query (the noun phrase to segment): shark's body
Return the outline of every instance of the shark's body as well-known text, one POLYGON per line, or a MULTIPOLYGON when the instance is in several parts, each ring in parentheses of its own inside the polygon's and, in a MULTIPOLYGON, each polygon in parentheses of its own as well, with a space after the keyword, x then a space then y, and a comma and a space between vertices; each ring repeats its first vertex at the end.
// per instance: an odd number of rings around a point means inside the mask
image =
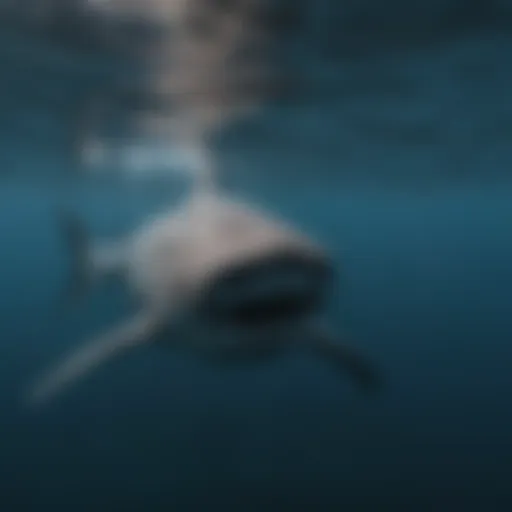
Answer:
POLYGON ((77 281, 117 274, 140 301, 140 310, 134 317, 73 354, 38 383, 32 390, 31 399, 37 402, 46 400, 76 379, 127 348, 151 342, 159 335, 167 345, 188 349, 219 360, 256 360, 276 354, 291 345, 300 333, 303 344, 339 364, 352 375, 362 387, 369 388, 376 383, 372 368, 362 357, 346 346, 334 342, 328 332, 318 321, 334 277, 332 262, 322 247, 281 221, 268 216, 244 203, 211 190, 195 192, 178 210, 160 216, 125 239, 95 248, 89 248, 79 225, 67 219, 65 225, 68 239, 79 263, 77 281), (202 335, 166 336, 167 330, 183 317, 191 317, 191 324, 204 326, 202 335))

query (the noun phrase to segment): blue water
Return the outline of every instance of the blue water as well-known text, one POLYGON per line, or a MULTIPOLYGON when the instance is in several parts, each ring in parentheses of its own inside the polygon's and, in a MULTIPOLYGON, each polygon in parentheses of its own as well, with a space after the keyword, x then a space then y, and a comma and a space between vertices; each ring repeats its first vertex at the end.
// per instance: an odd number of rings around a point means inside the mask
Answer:
MULTIPOLYGON (((453 511, 504 511, 512 509, 512 399, 512 179, 490 182, 485 176, 510 173, 511 152, 498 142, 486 150, 460 141, 444 160, 407 146, 400 152, 377 153, 374 146, 361 144, 352 159, 352 177, 370 167, 388 174, 402 164, 411 171, 442 167, 454 180, 387 181, 377 172, 356 183, 338 171, 344 164, 323 158, 321 169, 292 178, 296 167, 279 163, 280 154, 265 156, 274 163, 276 171, 242 174, 234 186, 240 193, 287 218, 324 242, 333 252, 343 273, 343 288, 329 313, 334 327, 346 331, 380 366, 387 382, 380 396, 369 400, 356 395, 350 386, 321 362, 296 353, 262 366, 226 370, 168 350, 150 347, 106 366, 36 415, 21 408, 21 394, 37 375, 70 348, 129 313, 129 301, 119 290, 97 289, 76 306, 63 308, 59 302, 70 265, 55 228, 54 206, 65 201, 83 213, 94 234, 108 236, 127 232, 160 207, 179 199, 180 184, 59 177, 55 169, 65 167, 66 157, 51 149, 51 133, 45 145, 35 136, 37 123, 48 124, 33 110, 32 138, 24 138, 2 127, 2 160, 14 172, 0 181, 0 450, 0 510, 104 510, 151 511, 244 510, 453 511), (478 167, 471 181, 454 172, 460 164, 478 167)), ((247 168, 259 166, 245 158, 247 168)))
MULTIPOLYGON (((25 185, 3 185, 0 203, 2 347, 1 370, 1 458, 3 510, 36 509, 43 504, 87 510, 137 510, 193 510, 217 505, 281 510, 303 505, 357 510, 468 510, 477 503, 486 510, 506 510, 503 500, 510 497, 512 411, 510 407, 512 340, 512 242, 510 230, 512 188, 456 191, 436 190, 425 196, 405 191, 381 192, 333 187, 331 183, 302 201, 281 202, 280 210, 327 242, 338 257, 349 283, 343 304, 332 308, 333 323, 345 325, 382 367, 388 383, 380 398, 364 400, 320 362, 296 355, 260 368, 225 371, 172 352, 152 348, 107 366, 40 414, 32 415, 19 410, 20 393, 32 378, 66 349, 124 314, 125 300, 112 291, 99 292, 67 314, 51 315, 66 274, 66 260, 51 220, 54 192, 25 185)), ((110 227, 98 232, 123 232, 122 221, 149 210, 148 192, 136 203, 137 190, 90 189, 80 195, 85 206, 88 199, 97 211, 112 210, 110 227), (116 212, 110 202, 117 200, 116 212)))

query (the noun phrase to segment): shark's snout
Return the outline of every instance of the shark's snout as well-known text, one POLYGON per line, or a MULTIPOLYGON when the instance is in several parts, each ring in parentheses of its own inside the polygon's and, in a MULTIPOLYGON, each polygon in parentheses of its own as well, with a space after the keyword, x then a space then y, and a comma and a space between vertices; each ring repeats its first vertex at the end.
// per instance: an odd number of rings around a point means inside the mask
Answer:
POLYGON ((294 322, 312 315, 323 306, 331 281, 332 270, 328 263, 322 259, 307 257, 301 254, 282 254, 275 256, 245 262, 234 267, 226 268, 213 282, 204 305, 205 313, 213 320, 244 327, 257 327, 294 322))

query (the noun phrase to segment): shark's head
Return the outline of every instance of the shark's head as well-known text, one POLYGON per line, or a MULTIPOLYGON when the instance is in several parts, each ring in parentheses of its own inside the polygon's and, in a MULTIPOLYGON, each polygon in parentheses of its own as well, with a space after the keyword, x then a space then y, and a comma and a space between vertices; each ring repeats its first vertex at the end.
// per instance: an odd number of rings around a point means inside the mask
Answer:
POLYGON ((330 263, 326 258, 290 251, 246 261, 224 269, 212 282, 202 301, 201 310, 212 322, 244 328, 253 329, 295 324, 313 315, 322 308, 331 285, 334 271, 330 263))

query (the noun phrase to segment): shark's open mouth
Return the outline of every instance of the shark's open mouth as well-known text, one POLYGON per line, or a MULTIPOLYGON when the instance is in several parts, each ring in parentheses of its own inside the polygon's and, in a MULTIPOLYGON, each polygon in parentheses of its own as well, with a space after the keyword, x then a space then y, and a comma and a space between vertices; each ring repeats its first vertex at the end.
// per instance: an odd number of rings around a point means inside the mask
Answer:
POLYGON ((316 297, 308 293, 288 293, 284 292, 279 294, 259 298, 247 299, 231 306, 230 308, 225 309, 225 318, 232 323, 249 327, 280 323, 294 321, 307 316, 315 311, 317 304, 316 297))
POLYGON ((204 308, 209 317, 217 321, 248 327, 255 327, 297 321, 312 314, 321 307, 330 281, 331 269, 317 260, 281 255, 273 258, 250 262, 224 271, 213 283, 204 308))

